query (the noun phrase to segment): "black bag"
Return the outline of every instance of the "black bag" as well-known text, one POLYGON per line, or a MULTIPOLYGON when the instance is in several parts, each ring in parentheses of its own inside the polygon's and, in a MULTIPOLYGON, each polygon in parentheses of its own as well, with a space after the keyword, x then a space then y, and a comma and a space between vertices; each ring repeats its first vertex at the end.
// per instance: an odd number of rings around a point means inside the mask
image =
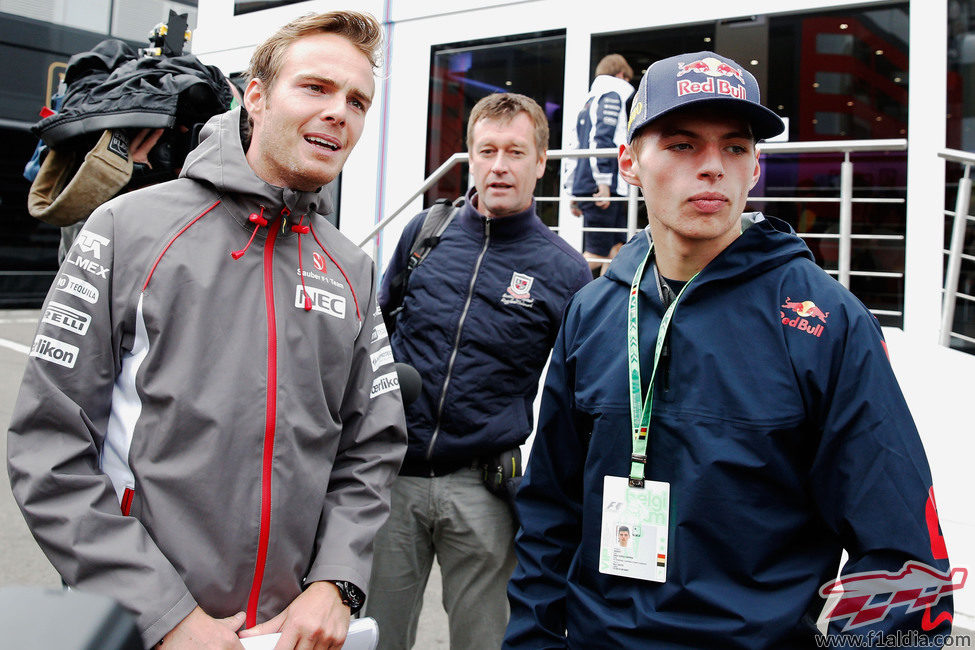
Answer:
POLYGON ((462 197, 452 203, 446 199, 438 199, 428 211, 411 247, 407 266, 392 279, 389 286, 389 298, 383 316, 387 329, 390 333, 394 330, 396 317, 403 307, 403 302, 412 272, 439 242, 442 234, 464 202, 462 197))

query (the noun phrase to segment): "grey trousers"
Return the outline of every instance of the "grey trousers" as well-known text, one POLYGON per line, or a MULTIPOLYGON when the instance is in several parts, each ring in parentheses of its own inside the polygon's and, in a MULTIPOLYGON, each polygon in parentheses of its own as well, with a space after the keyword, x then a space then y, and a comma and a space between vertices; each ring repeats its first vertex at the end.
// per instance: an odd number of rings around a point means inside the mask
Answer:
POLYGON ((443 605, 448 615, 451 650, 499 650, 509 615, 506 587, 515 564, 513 539, 516 528, 507 504, 482 485, 479 470, 466 468, 442 477, 398 477, 393 484, 390 518, 376 537, 374 562, 365 606, 367 615, 375 618, 379 626, 379 650, 407 650, 414 645, 424 592, 435 555, 440 565, 443 581, 443 605))

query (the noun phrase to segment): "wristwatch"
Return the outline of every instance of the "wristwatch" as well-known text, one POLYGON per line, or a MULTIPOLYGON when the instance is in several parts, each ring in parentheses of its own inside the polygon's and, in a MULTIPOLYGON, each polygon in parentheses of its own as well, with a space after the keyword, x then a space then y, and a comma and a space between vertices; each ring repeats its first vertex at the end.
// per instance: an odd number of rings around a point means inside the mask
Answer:
POLYGON ((351 614, 356 614, 362 607, 364 603, 365 595, 357 586, 350 582, 341 580, 326 580, 335 585, 339 592, 342 604, 349 606, 351 614))

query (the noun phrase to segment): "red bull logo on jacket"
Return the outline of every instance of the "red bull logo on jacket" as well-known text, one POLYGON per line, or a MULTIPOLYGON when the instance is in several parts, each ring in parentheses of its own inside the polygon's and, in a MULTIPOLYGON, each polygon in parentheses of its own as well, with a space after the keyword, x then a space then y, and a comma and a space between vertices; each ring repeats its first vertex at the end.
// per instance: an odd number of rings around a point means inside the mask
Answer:
POLYGON ((714 57, 707 57, 688 63, 679 62, 677 75, 677 96, 702 93, 723 95, 743 100, 747 98, 742 71, 714 57), (681 79, 685 74, 696 73, 705 75, 705 81, 695 81, 691 79, 681 79), (736 79, 738 83, 734 85, 730 79, 736 79))
POLYGON ((811 300, 797 301, 792 301, 788 296, 781 307, 780 316, 783 324, 810 334, 818 338, 822 335, 829 312, 825 312, 821 309, 811 300), (792 318, 786 314, 785 309, 794 312, 796 316, 792 318), (813 318, 821 322, 816 323, 813 318))

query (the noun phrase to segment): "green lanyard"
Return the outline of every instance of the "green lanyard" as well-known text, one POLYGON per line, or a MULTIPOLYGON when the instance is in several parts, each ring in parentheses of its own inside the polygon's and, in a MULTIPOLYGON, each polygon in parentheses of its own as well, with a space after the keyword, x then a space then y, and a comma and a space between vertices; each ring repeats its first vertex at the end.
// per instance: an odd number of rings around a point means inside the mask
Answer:
POLYGON ((658 330, 655 348, 653 368, 645 400, 641 400, 642 395, 638 317, 638 304, 639 286, 653 251, 653 245, 651 241, 647 254, 638 267, 632 281, 628 304, 627 339, 631 422, 633 430, 633 439, 629 483, 630 487, 644 488, 648 428, 651 416, 654 382, 668 328, 680 297, 697 275, 696 273, 684 286, 665 311, 658 330))

